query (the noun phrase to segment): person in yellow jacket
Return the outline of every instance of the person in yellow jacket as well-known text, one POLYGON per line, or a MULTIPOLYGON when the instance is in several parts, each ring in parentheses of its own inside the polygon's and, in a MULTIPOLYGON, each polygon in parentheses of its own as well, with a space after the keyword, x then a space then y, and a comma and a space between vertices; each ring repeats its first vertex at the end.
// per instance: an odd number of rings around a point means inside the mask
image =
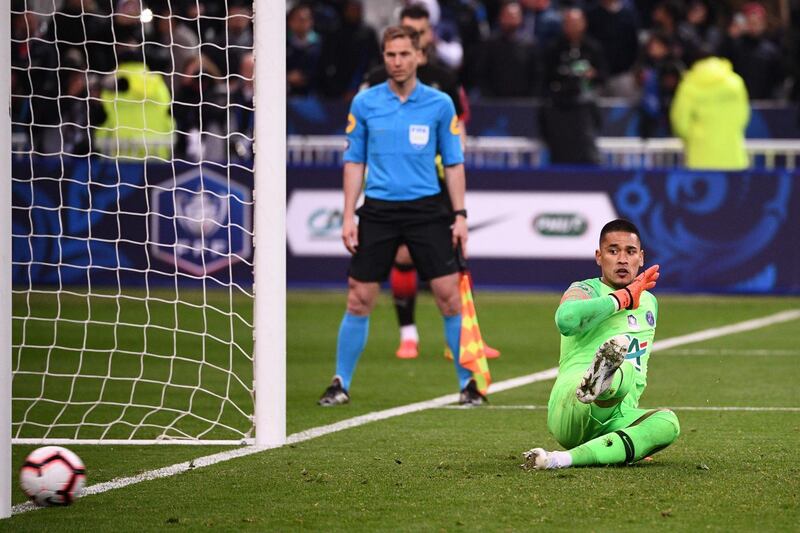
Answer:
POLYGON ((685 165, 692 169, 740 170, 749 167, 744 142, 744 133, 750 117, 750 109, 747 91, 741 77, 733 71, 730 61, 717 57, 706 57, 696 61, 684 76, 678 86, 670 111, 670 116, 673 132, 683 140, 685 152, 685 165))
POLYGON ((114 157, 141 158, 157 157, 163 159, 171 159, 174 124, 170 109, 172 98, 169 90, 161 74, 150 71, 141 60, 132 59, 120 63, 112 83, 107 83, 101 93, 101 101, 107 116, 106 120, 98 129, 95 137, 101 152, 114 157))

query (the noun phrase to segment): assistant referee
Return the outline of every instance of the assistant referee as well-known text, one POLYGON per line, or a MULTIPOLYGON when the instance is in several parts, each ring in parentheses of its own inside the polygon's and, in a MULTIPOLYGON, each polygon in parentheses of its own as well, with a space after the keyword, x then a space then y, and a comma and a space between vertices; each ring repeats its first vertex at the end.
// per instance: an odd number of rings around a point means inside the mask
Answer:
MULTIPOLYGON (((418 81, 416 71, 422 56, 417 31, 407 26, 391 26, 383 34, 383 54, 388 80, 358 94, 352 102, 346 130, 348 145, 344 155, 344 203, 342 237, 346 248, 353 254, 349 270, 347 308, 340 326, 337 345, 336 374, 319 401, 319 405, 330 406, 349 402, 351 381, 357 362, 366 344, 370 315, 379 291, 379 283, 386 280, 400 244, 407 245, 421 278, 429 281, 437 305, 443 316, 446 342, 454 354, 459 353, 461 309, 455 248, 459 245, 466 256, 467 228, 464 204, 465 178, 458 120, 452 100, 445 94, 418 81), (435 159, 437 153, 441 155, 452 212, 441 199, 442 190, 436 172, 435 159), (355 204, 365 181, 365 202, 356 212, 355 204)), ((461 367, 455 357, 455 366, 461 392, 460 404, 480 404, 483 400, 468 369, 461 367)))

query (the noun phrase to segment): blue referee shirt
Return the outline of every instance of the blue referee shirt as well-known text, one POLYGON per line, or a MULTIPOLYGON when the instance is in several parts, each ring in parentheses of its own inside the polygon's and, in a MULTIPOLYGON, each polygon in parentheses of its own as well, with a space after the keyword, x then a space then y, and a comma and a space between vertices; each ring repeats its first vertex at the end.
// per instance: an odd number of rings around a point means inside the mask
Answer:
POLYGON ((387 81, 358 93, 352 102, 346 130, 348 145, 343 157, 346 162, 365 163, 367 167, 365 195, 371 198, 392 201, 406 201, 436 194, 441 191, 435 164, 436 154, 441 154, 443 164, 447 166, 463 163, 464 159, 460 143, 458 119, 452 101, 448 95, 416 80, 416 87, 404 103, 390 89, 387 81))

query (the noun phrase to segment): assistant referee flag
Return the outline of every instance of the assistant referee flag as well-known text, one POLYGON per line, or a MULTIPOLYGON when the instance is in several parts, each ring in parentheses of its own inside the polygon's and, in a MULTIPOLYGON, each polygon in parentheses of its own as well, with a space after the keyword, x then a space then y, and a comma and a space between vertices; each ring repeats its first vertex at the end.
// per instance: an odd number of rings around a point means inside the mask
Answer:
POLYGON ((483 341, 479 326, 472 293, 470 277, 468 271, 461 271, 459 286, 462 305, 461 333, 460 337, 459 360, 460 365, 471 371, 481 394, 487 394, 491 379, 483 341))

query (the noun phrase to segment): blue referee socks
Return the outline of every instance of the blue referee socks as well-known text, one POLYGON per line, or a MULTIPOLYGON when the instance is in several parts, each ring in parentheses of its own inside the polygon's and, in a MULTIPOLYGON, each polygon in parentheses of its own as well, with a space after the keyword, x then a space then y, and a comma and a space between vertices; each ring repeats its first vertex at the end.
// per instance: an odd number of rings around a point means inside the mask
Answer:
POLYGON ((369 316, 358 316, 345 312, 339 330, 337 345, 337 354, 336 375, 341 378, 343 388, 349 392, 351 380, 357 363, 360 356, 366 345, 368 335, 369 323, 369 316))
MULTIPOLYGON (((344 389, 349 391, 352 377, 358 360, 366 345, 369 326, 369 316, 355 316, 345 311, 340 327, 337 344, 337 354, 336 375, 341 378, 344 389)), ((472 377, 472 372, 459 364, 458 355, 460 346, 461 314, 449 317, 443 317, 445 338, 449 348, 454 355, 454 363, 459 383, 459 389, 464 389, 472 377)))
POLYGON ((452 354, 459 383, 459 390, 464 389, 472 377, 472 372, 459 364, 460 341, 461 325, 461 314, 449 317, 443 316, 445 338, 448 346, 452 354))

